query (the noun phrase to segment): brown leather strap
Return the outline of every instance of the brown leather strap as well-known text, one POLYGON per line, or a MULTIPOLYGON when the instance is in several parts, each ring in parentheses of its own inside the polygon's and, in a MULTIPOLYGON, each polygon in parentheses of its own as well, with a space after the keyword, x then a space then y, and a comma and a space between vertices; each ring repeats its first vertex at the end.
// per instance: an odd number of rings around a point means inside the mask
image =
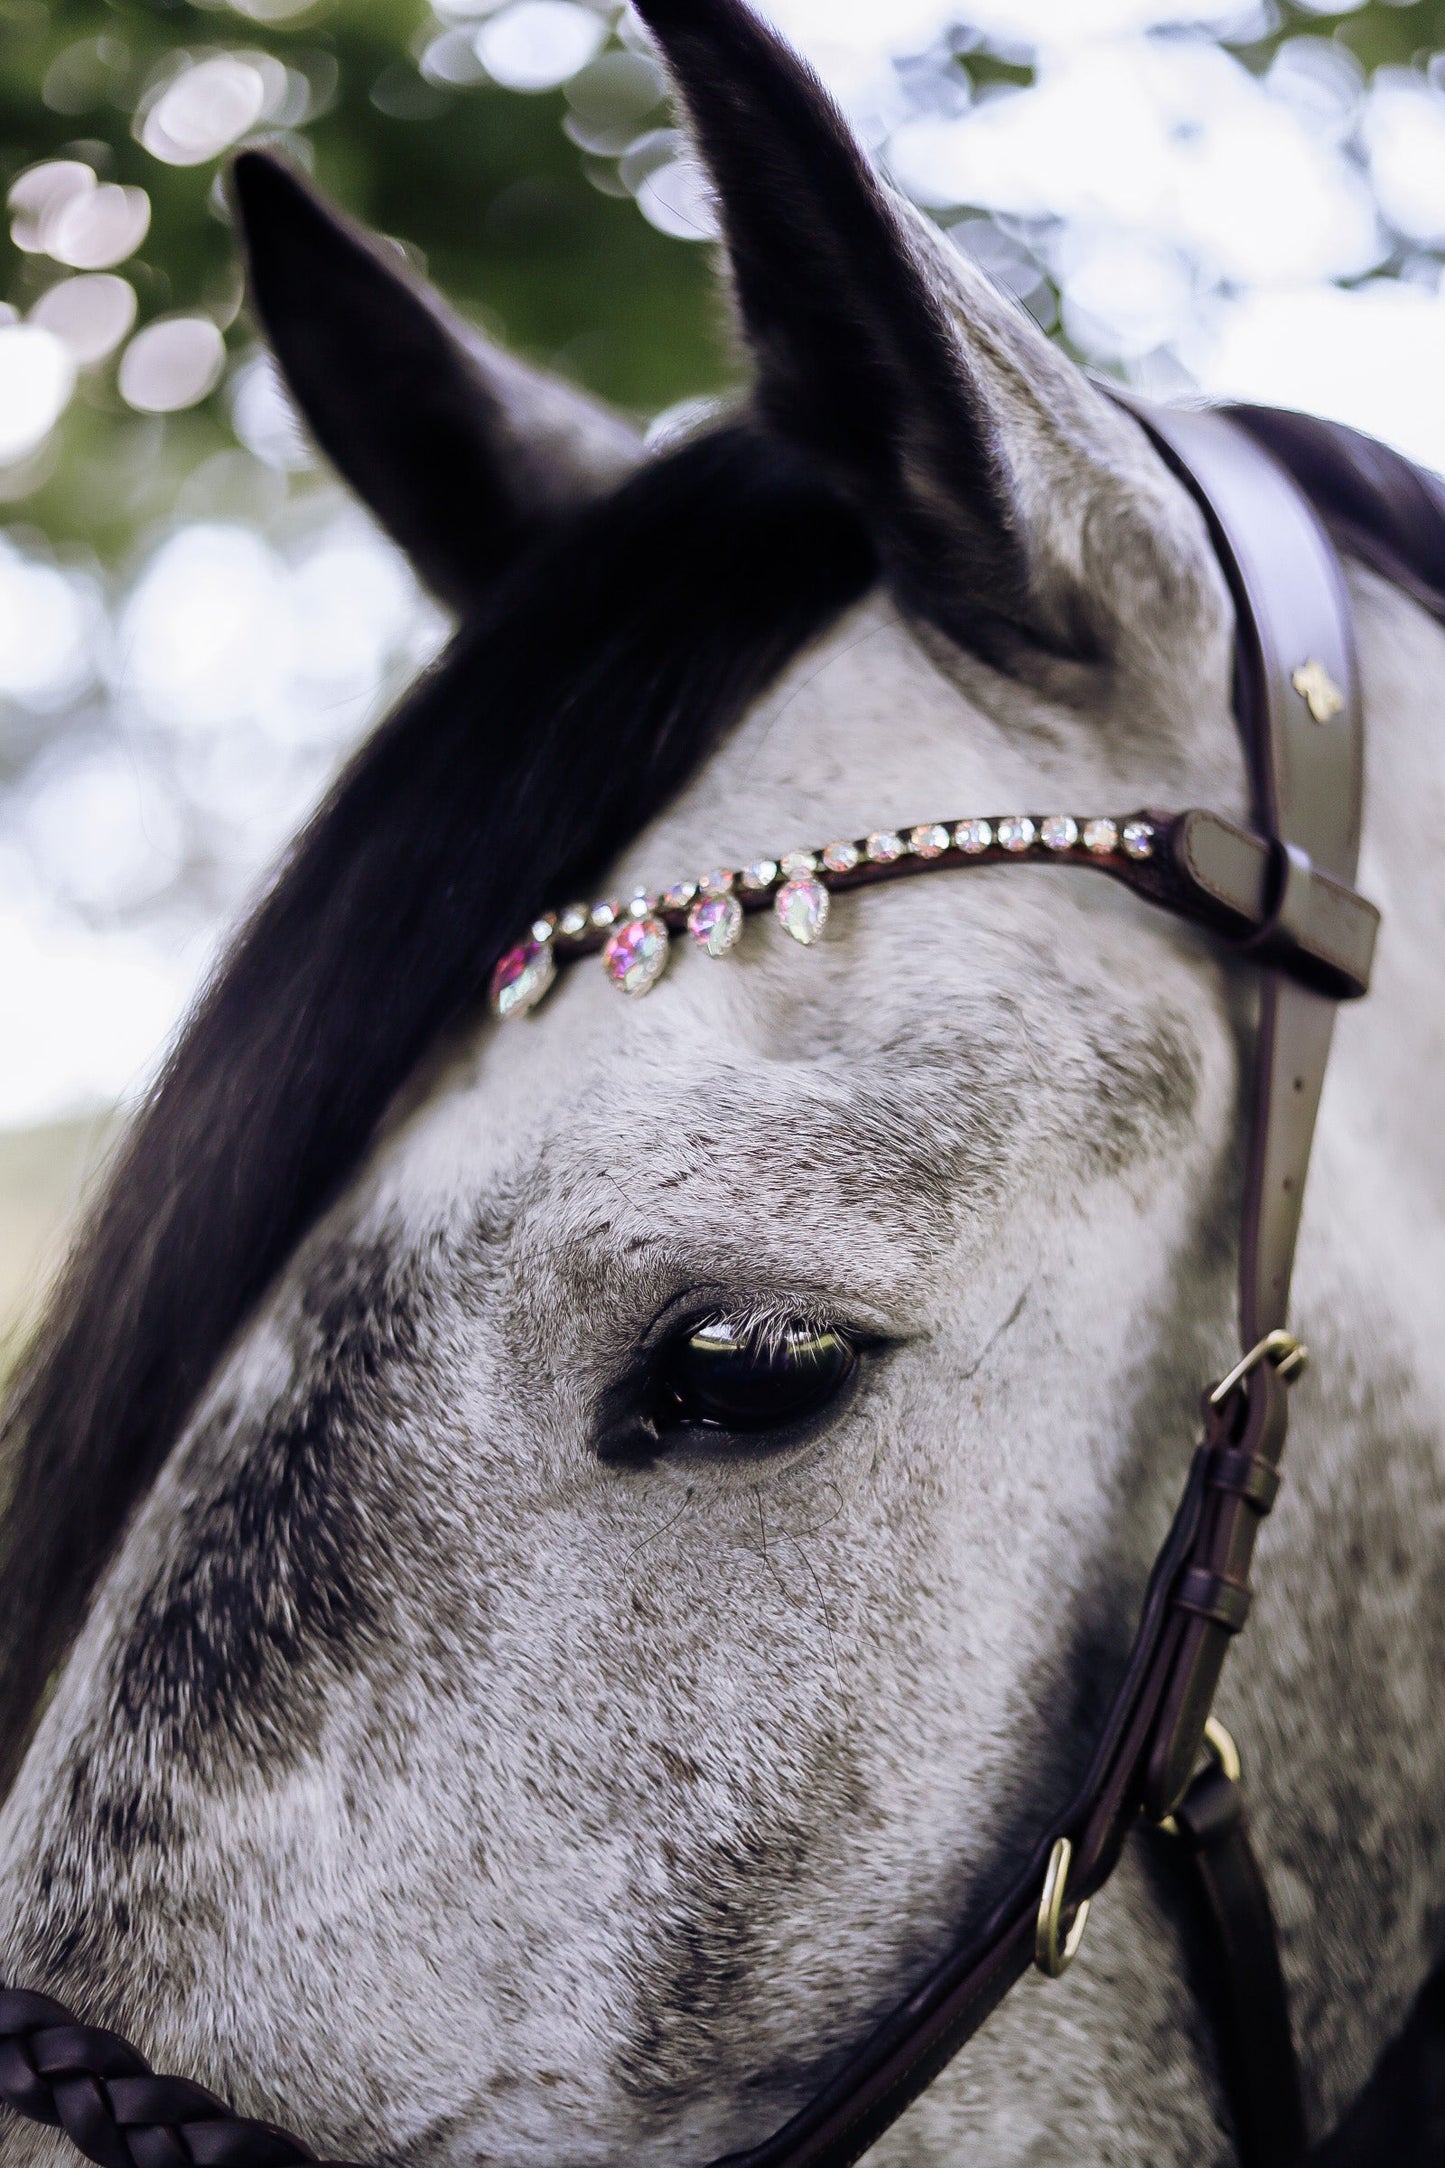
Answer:
POLYGON ((1267 1889, 1250 1841, 1242 1787, 1212 1760, 1194 1779, 1173 1816, 1172 1854, 1191 1878, 1207 1932, 1203 1986, 1234 2115, 1241 2168, 1301 2168, 1307 2149, 1304 2116, 1287 2016, 1287 2002, 1267 1889))
MULTIPOLYGON (((1363 727, 1349 598, 1335 553, 1307 500, 1269 454, 1219 413, 1158 409, 1139 415, 1158 447, 1200 503, 1236 602, 1236 707, 1251 772, 1257 823, 1270 838, 1304 855, 1311 866, 1352 892, 1357 865, 1363 806, 1363 727), (1321 721, 1295 677, 1313 669, 1329 681, 1340 704, 1321 721)), ((1313 1129, 1333 1031, 1334 1005, 1302 985, 1270 972, 1262 989, 1252 1144, 1240 1278, 1241 1332, 1246 1348, 1284 1322, 1313 1129)))

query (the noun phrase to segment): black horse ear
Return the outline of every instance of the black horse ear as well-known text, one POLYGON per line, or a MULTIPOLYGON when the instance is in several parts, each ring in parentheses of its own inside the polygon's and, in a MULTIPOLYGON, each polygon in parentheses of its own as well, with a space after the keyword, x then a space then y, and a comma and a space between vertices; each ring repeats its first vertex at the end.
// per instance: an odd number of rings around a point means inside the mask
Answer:
MULTIPOLYGON (((1011 628, 1057 652, 1087 657, 1113 644, 1120 629, 1109 599, 1109 566, 1084 563, 1105 482, 1120 501, 1125 475, 1158 500, 1161 481, 1139 432, 1066 357, 875 172, 828 94, 803 62, 739 0, 634 0, 675 78, 717 196, 738 312, 756 366, 756 400, 766 422, 822 462, 869 518, 895 582, 911 602, 961 637, 977 642, 1011 628)), ((1137 611, 1138 591, 1119 601, 1137 611)))
POLYGON ((450 318, 437 297, 411 276, 398 256, 345 220, 282 161, 250 150, 233 162, 233 190, 247 252, 251 300, 289 387, 317 442, 411 559, 424 580, 449 606, 462 613, 473 607, 527 539, 558 512, 614 484, 641 456, 641 441, 628 424, 582 392, 527 367, 450 318))

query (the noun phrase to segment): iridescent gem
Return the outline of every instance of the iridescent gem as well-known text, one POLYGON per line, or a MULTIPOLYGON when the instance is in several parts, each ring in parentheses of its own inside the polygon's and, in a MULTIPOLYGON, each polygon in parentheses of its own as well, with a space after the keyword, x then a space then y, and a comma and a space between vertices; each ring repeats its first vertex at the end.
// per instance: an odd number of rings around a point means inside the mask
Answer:
POLYGON ((868 858, 871 862, 879 864, 891 864, 907 854, 908 847, 901 835, 892 831, 882 831, 869 834, 866 845, 868 858))
POLYGON ((604 968, 614 984, 629 995, 640 996, 649 991, 665 969, 669 950, 669 932, 661 920, 652 915, 627 920, 610 935, 602 951, 604 968))
POLYGON ((576 937, 585 931, 589 922, 589 907, 584 903, 575 903, 566 907, 559 916, 558 930, 563 936, 576 937))
POLYGON ((787 882, 778 890, 774 900, 774 909, 780 923, 793 938, 803 945, 812 945, 821 933, 826 922, 830 903, 828 891, 815 879, 805 876, 787 882))
POLYGON ((531 936, 534 941, 541 942, 549 941, 555 932, 557 924, 556 913, 547 913, 534 920, 531 929, 531 936))
POLYGON ((737 879, 736 873, 729 869, 719 868, 704 874, 699 878, 698 887, 703 894, 713 895, 725 894, 731 891, 737 879))
POLYGON ((799 849, 786 853, 780 863, 780 869, 785 878, 792 879, 813 873, 817 868, 817 857, 812 851, 799 849))
POLYGON ((1028 816, 1007 816, 997 823, 997 840, 1001 847, 1013 853, 1018 853, 1028 850, 1034 842, 1036 833, 1034 822, 1028 816))
POLYGON ((1117 849, 1119 840, 1117 825, 1111 818, 1099 817, 1087 821, 1083 830, 1083 840, 1086 848, 1092 853, 1100 855, 1110 854, 1117 849))
POLYGON ((591 909, 589 915, 591 925, 596 928, 607 928, 614 924, 620 914, 621 906, 617 901, 609 900, 595 903, 591 909))
POLYGON ((931 859, 942 855, 949 847, 951 839, 947 828, 941 824, 926 824, 912 828, 909 837, 909 844, 914 853, 924 859, 931 859))
POLYGON ((630 918, 639 919, 649 916, 654 911, 656 899, 650 896, 644 891, 638 891, 629 901, 627 911, 630 918))
POLYGON ((993 844, 993 829, 987 820, 974 818, 962 821, 954 828, 954 844, 965 855, 976 855, 988 849, 993 844))
POLYGON ((745 889, 756 892, 767 889, 778 876, 778 864, 770 859, 762 859, 751 864, 742 872, 742 884, 745 889))
POLYGON ((556 974, 555 957, 550 943, 529 940, 508 951, 497 963, 490 981, 490 1003, 496 1016, 503 1019, 524 1013, 539 1002, 552 984, 556 974))
POLYGON ((735 944, 742 929, 743 919, 742 907, 734 895, 701 898, 693 907, 687 920, 688 930, 695 940, 710 956, 719 957, 727 953, 735 944))
POLYGON ((664 891, 660 900, 664 907, 670 909, 684 909, 691 903, 698 893, 698 884, 690 879, 685 879, 674 884, 664 891))
POLYGON ((1152 854, 1154 846, 1154 830, 1150 822, 1135 820, 1125 824, 1122 833, 1122 842, 1125 853, 1132 858, 1138 860, 1148 859, 1152 854))
POLYGON ((822 853, 822 860, 825 868, 836 873, 852 872, 859 864, 860 854, 855 844, 845 840, 838 840, 827 844, 822 853))
POLYGON ((1044 818, 1040 825, 1040 837, 1046 848, 1056 851, 1072 848, 1077 844, 1079 831, 1075 820, 1067 815, 1052 815, 1044 818))

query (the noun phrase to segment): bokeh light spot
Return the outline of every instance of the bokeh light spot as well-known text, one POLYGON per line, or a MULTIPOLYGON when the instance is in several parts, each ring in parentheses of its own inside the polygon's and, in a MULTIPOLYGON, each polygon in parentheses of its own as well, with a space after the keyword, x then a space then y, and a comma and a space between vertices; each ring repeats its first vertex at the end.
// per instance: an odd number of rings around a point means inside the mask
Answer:
POLYGON ((266 111, 268 91, 266 75, 250 56, 217 54, 181 69, 160 91, 139 119, 138 138, 149 153, 167 164, 184 167, 204 163, 220 155, 256 125, 266 111))
POLYGON ((99 599, 77 576, 69 576, 54 566, 30 560, 11 544, 0 541, 0 695, 41 714, 62 709, 81 695, 94 679, 93 628, 102 615, 99 599))
POLYGON ((225 350, 221 333, 210 317, 178 316, 152 323, 134 337, 122 356, 118 379, 121 395, 132 408, 145 413, 168 413, 195 406, 217 385, 224 366, 225 350))
POLYGON ((66 278, 47 290, 30 311, 30 320, 61 339, 77 366, 88 367, 103 361, 118 347, 132 329, 138 307, 135 291, 126 279, 107 271, 66 278))
POLYGON ((151 207, 148 192, 138 187, 107 183, 76 193, 47 213, 42 224, 45 251, 57 261, 75 269, 94 271, 111 268, 131 256, 141 245, 150 227, 151 207))
POLYGON ((96 187, 96 174, 90 166, 78 160, 62 159, 43 162, 24 171, 10 187, 7 200, 12 213, 11 237, 16 248, 24 252, 42 254, 50 252, 46 232, 47 221, 58 213, 71 199, 91 193, 96 187))
POLYGON ((476 49, 490 76, 502 86, 522 92, 542 92, 562 85, 593 59, 606 39, 607 25, 599 14, 570 0, 517 0, 484 22, 476 35, 476 49))
POLYGON ((0 467, 21 460, 41 444, 65 408, 75 382, 75 363, 63 342, 50 331, 33 324, 12 323, 0 326, 0 467))

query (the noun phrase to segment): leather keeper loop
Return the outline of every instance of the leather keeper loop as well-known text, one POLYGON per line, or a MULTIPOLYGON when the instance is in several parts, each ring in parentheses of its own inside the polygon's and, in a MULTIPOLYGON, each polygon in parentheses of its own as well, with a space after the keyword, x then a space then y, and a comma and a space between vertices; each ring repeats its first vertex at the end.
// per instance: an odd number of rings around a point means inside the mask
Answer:
POLYGON ((1314 869, 1307 851, 1279 837, 1271 838, 1270 901, 1267 915, 1256 931, 1237 942, 1238 948, 1262 961, 1288 970, 1308 944, 1314 884, 1314 869))
POLYGON ((1246 1623, 1252 1598, 1250 1589, 1238 1580, 1197 1567, 1191 1567, 1184 1571, 1174 1597, 1175 1605, 1209 1620, 1231 1635, 1238 1633, 1246 1623))
POLYGON ((1278 1495, 1282 1479, 1280 1470, 1264 1456, 1225 1448, 1216 1448, 1208 1454, 1205 1481, 1210 1488, 1239 1495, 1263 1517, 1271 1511, 1278 1495))

